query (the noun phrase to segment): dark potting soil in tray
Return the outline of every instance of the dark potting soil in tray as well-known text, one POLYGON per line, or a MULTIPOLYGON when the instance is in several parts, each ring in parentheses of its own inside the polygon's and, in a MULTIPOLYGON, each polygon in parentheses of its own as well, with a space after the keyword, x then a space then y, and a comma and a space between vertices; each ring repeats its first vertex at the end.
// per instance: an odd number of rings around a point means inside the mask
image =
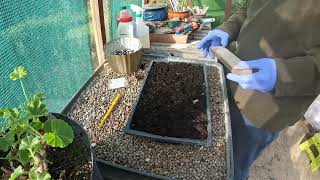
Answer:
POLYGON ((202 140, 208 137, 207 125, 208 125, 206 110, 206 103, 205 88, 203 66, 201 65, 182 63, 170 63, 158 62, 153 64, 153 66, 150 71, 135 112, 132 118, 132 129, 151 133, 157 135, 181 138, 199 139, 202 140))

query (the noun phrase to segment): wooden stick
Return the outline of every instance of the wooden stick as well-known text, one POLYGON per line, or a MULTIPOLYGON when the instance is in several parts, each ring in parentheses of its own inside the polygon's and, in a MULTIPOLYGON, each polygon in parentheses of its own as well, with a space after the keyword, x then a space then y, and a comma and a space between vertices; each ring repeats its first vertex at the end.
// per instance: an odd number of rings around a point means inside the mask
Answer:
POLYGON ((118 94, 114 99, 111 104, 107 112, 101 121, 99 125, 99 128, 102 128, 105 123, 110 115, 111 115, 111 113, 116 105, 120 99, 121 98, 121 94, 118 94))
POLYGON ((250 69, 243 69, 236 66, 242 61, 240 59, 227 49, 221 46, 217 46, 219 47, 215 47, 211 48, 211 51, 215 54, 217 58, 222 64, 226 66, 226 68, 232 72, 232 73, 240 75, 252 74, 254 70, 250 69))

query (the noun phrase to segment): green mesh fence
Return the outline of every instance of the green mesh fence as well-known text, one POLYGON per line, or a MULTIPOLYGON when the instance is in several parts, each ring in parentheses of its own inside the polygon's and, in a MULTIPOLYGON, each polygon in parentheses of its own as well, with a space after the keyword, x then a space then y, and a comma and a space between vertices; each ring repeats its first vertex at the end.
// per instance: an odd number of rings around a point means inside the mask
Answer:
POLYGON ((25 100, 18 82, 13 82, 9 80, 8 75, 15 67, 20 65, 28 67, 29 76, 25 83, 28 94, 30 95, 34 92, 41 92, 45 93, 49 110, 53 112, 60 112, 74 95, 91 75, 93 71, 91 57, 91 47, 90 32, 87 0, 0 0, 0 80, 1 84, 0 89, 0 107, 15 107, 25 100))
POLYGON ((132 4, 139 5, 141 8, 142 2, 141 0, 111 0, 110 8, 111 12, 111 33, 112 39, 114 39, 116 38, 117 26, 117 19, 122 6, 126 5, 128 9, 129 8, 131 3, 132 4))

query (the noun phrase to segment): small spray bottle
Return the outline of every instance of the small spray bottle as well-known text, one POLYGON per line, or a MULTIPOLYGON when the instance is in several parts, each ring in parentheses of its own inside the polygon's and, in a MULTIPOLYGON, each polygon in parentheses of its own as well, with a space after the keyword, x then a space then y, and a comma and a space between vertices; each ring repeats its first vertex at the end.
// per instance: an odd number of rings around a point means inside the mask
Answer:
POLYGON ((143 44, 143 48, 150 48, 150 42, 149 31, 149 27, 146 25, 145 24, 143 20, 143 13, 142 15, 143 10, 142 8, 136 5, 131 4, 130 8, 136 15, 135 14, 136 19, 135 26, 135 34, 134 36, 139 39, 142 43, 143 44))

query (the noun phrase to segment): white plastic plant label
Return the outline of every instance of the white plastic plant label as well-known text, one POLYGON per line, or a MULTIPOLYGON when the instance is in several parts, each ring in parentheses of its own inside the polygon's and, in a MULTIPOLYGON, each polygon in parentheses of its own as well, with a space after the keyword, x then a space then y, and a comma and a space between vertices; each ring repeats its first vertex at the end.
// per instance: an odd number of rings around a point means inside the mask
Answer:
POLYGON ((308 123, 312 125, 315 129, 320 131, 320 94, 311 105, 308 109, 304 116, 308 123))
POLYGON ((121 77, 123 78, 113 79, 111 79, 108 84, 108 89, 110 90, 114 89, 123 88, 128 86, 128 82, 125 77, 121 77))

